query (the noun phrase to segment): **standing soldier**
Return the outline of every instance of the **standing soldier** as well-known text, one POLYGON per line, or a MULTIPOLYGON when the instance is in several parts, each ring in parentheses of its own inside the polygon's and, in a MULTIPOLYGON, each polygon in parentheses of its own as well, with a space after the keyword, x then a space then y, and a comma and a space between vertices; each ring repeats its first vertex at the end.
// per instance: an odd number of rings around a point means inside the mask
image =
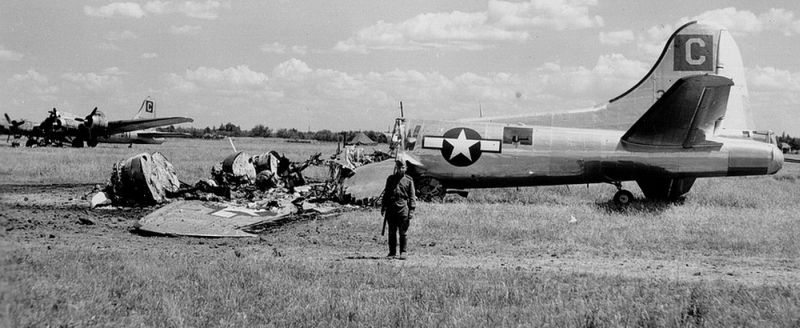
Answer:
POLYGON ((412 178, 406 175, 406 166, 405 161, 397 161, 394 173, 387 178, 382 200, 381 214, 384 216, 384 223, 388 223, 389 227, 389 235, 388 239, 389 247, 389 252, 388 257, 396 257, 397 236, 399 232, 399 242, 400 254, 399 259, 405 259, 407 248, 407 244, 406 233, 408 229, 416 206, 415 197, 415 188, 412 178))

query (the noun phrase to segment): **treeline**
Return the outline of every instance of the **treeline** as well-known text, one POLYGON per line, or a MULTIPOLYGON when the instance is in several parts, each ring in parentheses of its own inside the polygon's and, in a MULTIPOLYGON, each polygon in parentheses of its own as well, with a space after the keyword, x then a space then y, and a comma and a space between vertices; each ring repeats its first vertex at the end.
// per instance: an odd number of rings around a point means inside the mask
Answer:
POLYGON ((387 143, 387 139, 384 133, 376 131, 349 131, 334 132, 326 129, 317 131, 300 131, 294 128, 290 129, 283 128, 274 130, 262 124, 258 124, 249 130, 244 129, 232 123, 222 124, 218 128, 210 127, 201 128, 189 127, 178 127, 172 126, 157 128, 157 131, 186 133, 193 138, 213 138, 236 137, 260 137, 264 138, 271 137, 290 139, 297 139, 327 141, 337 141, 341 138, 345 141, 351 140, 354 136, 360 132, 364 133, 374 141, 380 143, 387 143))

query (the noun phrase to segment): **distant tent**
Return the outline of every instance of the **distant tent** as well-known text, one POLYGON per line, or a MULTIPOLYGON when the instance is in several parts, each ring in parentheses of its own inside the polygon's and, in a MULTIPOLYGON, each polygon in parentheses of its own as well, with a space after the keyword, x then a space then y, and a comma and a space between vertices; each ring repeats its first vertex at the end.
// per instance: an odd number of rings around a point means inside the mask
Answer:
POLYGON ((780 147, 783 153, 789 153, 787 152, 791 151, 791 147, 788 143, 782 142, 780 147))
POLYGON ((377 143, 374 141, 365 134, 362 132, 360 132, 354 136, 348 143, 348 144, 353 145, 373 145, 377 143))

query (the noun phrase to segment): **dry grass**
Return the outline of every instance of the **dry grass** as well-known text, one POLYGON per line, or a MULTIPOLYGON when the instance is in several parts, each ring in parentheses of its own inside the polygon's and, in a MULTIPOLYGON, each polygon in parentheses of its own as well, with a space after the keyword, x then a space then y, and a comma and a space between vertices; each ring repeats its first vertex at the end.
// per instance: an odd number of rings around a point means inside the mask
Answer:
MULTIPOLYGON (((12 148, 7 145, 0 146, 0 183, 104 183, 110 175, 112 165, 116 162, 143 152, 160 152, 166 156, 175 167, 181 180, 192 184, 200 179, 210 178, 210 168, 234 152, 228 140, 172 139, 161 145, 134 145, 132 149, 125 145, 101 144, 95 148, 12 148)), ((274 150, 287 155, 291 160, 302 161, 317 152, 322 152, 324 156, 332 155, 336 149, 336 143, 320 143, 310 144, 288 143, 282 139, 264 138, 234 138, 234 143, 238 151, 244 151, 252 155, 259 154, 274 150)))
MULTIPOLYGON (((790 272, 800 267, 800 165, 787 164, 783 171, 771 177, 701 179, 681 204, 638 202, 628 209, 617 209, 608 202, 615 189, 608 185, 474 190, 467 199, 449 196, 446 204, 422 204, 411 228, 412 259, 405 262, 368 259, 386 252, 376 210, 350 212, 328 220, 299 222, 263 235, 261 239, 242 241, 141 237, 122 229, 89 233, 58 232, 59 237, 49 240, 43 232, 7 232, 0 246, 0 326, 152 326, 175 327, 220 326, 408 326, 482 327, 491 326, 641 326, 656 327, 717 326, 783 327, 800 325, 800 290, 797 282, 771 283, 723 280, 681 279, 665 274, 627 274, 623 271, 541 270, 550 259, 584 259, 599 262, 665 261, 676 266, 686 263, 712 263, 731 268, 758 263, 790 272)), ((0 149, 3 183, 103 182, 112 162, 145 150, 104 147, 93 149, 0 149), (36 161, 20 166, 9 154, 36 161), (48 170, 54 159, 59 163, 74 163, 64 168, 48 170)), ((169 157, 185 181, 207 177, 209 166, 231 152, 227 140, 207 141, 179 140, 157 148, 169 157)), ((301 145, 251 139, 237 142, 237 146, 253 154, 275 149, 301 159, 319 150, 329 155, 335 144, 301 145)), ((625 186, 641 197, 634 183, 625 186)))
POLYGON ((4 295, 3 325, 10 327, 35 326, 153 326, 176 327, 216 326, 409 326, 485 327, 504 326, 739 326, 776 327, 797 325, 800 308, 800 297, 795 287, 779 286, 753 288, 720 283, 691 283, 570 273, 556 274, 522 270, 491 270, 468 268, 401 267, 359 262, 319 262, 281 257, 254 257, 238 258, 227 253, 209 255, 179 254, 162 250, 150 250, 133 255, 119 251, 95 251, 84 249, 67 249, 56 251, 18 250, 4 260, 4 280, 12 287, 4 295))

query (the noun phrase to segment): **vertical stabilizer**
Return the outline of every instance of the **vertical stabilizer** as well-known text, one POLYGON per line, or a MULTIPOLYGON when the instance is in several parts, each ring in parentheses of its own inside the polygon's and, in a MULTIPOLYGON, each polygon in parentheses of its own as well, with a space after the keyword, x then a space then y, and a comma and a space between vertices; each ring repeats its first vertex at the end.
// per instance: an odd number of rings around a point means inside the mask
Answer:
POLYGON ((713 74, 729 78, 735 83, 730 92, 726 114, 717 128, 726 128, 745 129, 752 125, 747 113, 748 95, 741 55, 737 45, 728 31, 719 25, 691 22, 679 28, 669 39, 657 62, 644 78, 633 87, 621 95, 610 100, 606 107, 606 122, 618 129, 626 129, 649 108, 678 80, 684 77, 700 74, 713 74))
POLYGON ((155 105, 154 101, 147 97, 142 103, 137 113, 132 119, 148 119, 156 117, 155 112, 155 105))

